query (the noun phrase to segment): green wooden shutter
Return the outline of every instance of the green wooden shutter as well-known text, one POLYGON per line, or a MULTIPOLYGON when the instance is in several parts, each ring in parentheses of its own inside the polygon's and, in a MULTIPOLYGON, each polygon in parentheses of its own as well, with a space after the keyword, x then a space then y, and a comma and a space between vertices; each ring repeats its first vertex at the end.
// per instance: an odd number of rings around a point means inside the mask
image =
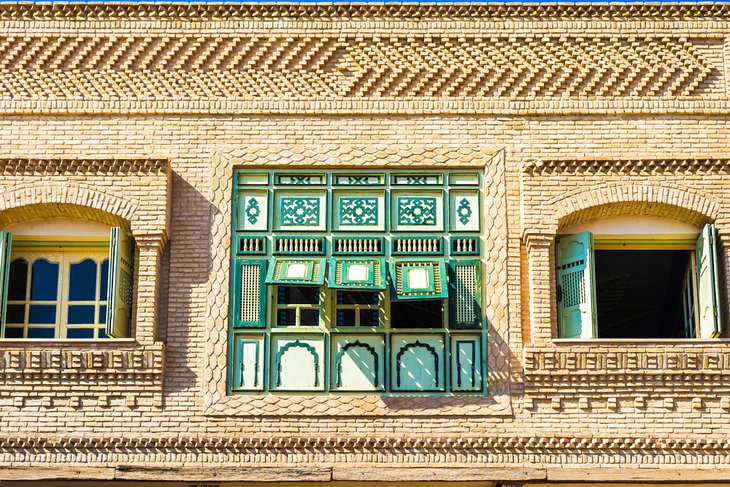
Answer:
POLYGON ((721 319, 719 311, 719 293, 717 261, 717 254, 716 233, 714 225, 706 224, 697 240, 696 249, 698 268, 699 332, 699 338, 715 338, 720 336, 721 319))
POLYGON ((560 338, 593 338, 597 336, 595 310, 595 271, 593 263, 593 237, 590 231, 562 238, 558 241, 556 251, 558 314, 559 334, 560 338))
POLYGON ((10 266, 10 259, 12 243, 12 235, 6 231, 0 231, 0 285, 3 287, 0 290, 0 338, 5 336, 6 315, 7 305, 7 295, 9 282, 10 266))
POLYGON ((449 264, 449 303, 451 328, 464 329, 480 328, 482 323, 481 261, 477 260, 452 260, 449 264))
POLYGON ((246 327, 266 327, 266 291, 265 287, 266 269, 267 260, 253 260, 237 259, 235 263, 235 272, 232 287, 233 317, 232 324, 233 328, 246 327))
POLYGON ((109 269, 108 284, 107 321, 107 335, 114 338, 124 338, 129 337, 130 331, 133 294, 134 248, 134 243, 131 237, 124 232, 118 227, 112 227, 110 233, 109 269))

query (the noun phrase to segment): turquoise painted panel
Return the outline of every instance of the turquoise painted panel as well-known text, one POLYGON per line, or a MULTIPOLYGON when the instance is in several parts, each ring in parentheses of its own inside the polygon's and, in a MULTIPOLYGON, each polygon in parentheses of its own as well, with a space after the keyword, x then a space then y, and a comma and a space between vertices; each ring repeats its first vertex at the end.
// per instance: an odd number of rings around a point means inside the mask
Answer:
POLYGON ((399 197, 397 205, 397 220, 399 225, 424 226, 432 226, 437 224, 437 202, 436 198, 430 197, 399 197))
POLYGON ((719 302, 720 304, 718 271, 717 244, 715 228, 713 224, 706 224, 697 241, 696 252, 698 275, 698 282, 699 338, 716 338, 720 336, 720 317, 719 302))
POLYGON ((231 324, 233 328, 244 328, 248 327, 261 328, 266 326, 266 301, 265 282, 267 260, 252 260, 236 259, 234 266, 234 278, 232 282, 232 302, 234 306, 231 315, 232 319, 231 324))
POLYGON ((321 185, 325 184, 326 180, 325 175, 317 174, 318 175, 305 174, 303 175, 278 175, 276 178, 276 183, 280 185, 321 185))
POLYGON ((332 389, 343 391, 377 391, 384 390, 385 352, 385 337, 381 334, 376 335, 332 335, 332 358, 330 375, 332 389))
POLYGON ((266 279, 266 284, 277 284, 290 285, 294 284, 303 285, 320 285, 324 284, 327 261, 326 259, 298 259, 272 258, 270 267, 266 279))
POLYGON ((445 377, 444 336, 439 334, 392 334, 391 339, 391 368, 392 372, 391 387, 394 391, 411 392, 436 392, 445 390, 445 377))
POLYGON ((318 226, 320 221, 320 200, 317 198, 293 197, 285 197, 281 199, 281 226, 318 226))
POLYGON ((260 335, 235 335, 233 341, 233 362, 231 382, 231 389, 238 390, 260 391, 264 389, 264 337, 260 335))
POLYGON ((247 191, 239 193, 238 208, 239 212, 237 229, 240 231, 267 231, 269 228, 269 212, 268 203, 269 199, 268 192, 264 191, 247 191))
POLYGON ((470 392, 482 390, 482 344, 480 335, 453 335, 451 338, 451 357, 452 367, 451 390, 456 391, 470 392))
POLYGON ((481 211, 480 208, 479 193, 476 191, 450 191, 450 227, 452 231, 459 232, 478 232, 480 228, 481 211))
POLYGON ((392 183, 395 185, 411 185, 415 186, 436 185, 442 184, 442 175, 438 174, 432 174, 428 175, 392 175, 392 183))
POLYGON ((387 283, 385 260, 376 258, 362 259, 331 258, 329 268, 328 286, 333 289, 353 289, 376 290, 385 290, 387 283))
POLYGON ((325 337, 321 335, 273 335, 272 340, 272 355, 271 386, 272 390, 291 391, 320 391, 325 389, 325 337))
POLYGON ((593 338, 597 336, 596 329, 595 302, 595 272, 593 264, 593 238, 589 231, 578 234, 564 237, 556 243, 557 289, 557 296, 559 333, 561 338, 593 338))
POLYGON ((391 262, 391 278, 394 284, 391 288, 391 297, 397 300, 420 299, 440 299, 448 297, 448 289, 446 279, 446 268, 443 259, 436 259, 432 260, 407 260, 391 262))
POLYGON ((384 175, 380 174, 381 175, 335 175, 335 184, 342 186, 376 186, 384 184, 384 175))
POLYGON ((481 260, 452 260, 449 264, 449 295, 450 327, 456 329, 476 329, 481 327, 483 318, 482 309, 482 295, 481 260))
POLYGON ((379 202, 377 198, 365 197, 343 197, 339 199, 339 221, 340 225, 356 226, 377 225, 379 212, 378 210, 379 202))

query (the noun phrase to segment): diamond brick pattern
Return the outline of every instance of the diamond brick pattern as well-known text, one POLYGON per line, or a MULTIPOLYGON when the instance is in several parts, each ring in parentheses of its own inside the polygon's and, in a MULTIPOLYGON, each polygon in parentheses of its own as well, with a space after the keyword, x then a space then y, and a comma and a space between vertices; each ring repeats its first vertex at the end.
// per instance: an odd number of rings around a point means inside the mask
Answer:
POLYGON ((150 100, 221 99, 326 99, 419 97, 424 98, 496 98, 529 99, 549 97, 699 97, 712 91, 720 73, 695 42, 680 38, 616 37, 454 38, 446 36, 384 39, 316 36, 214 36, 189 35, 160 37, 110 36, 0 36, 0 99, 103 99, 116 98, 150 100))

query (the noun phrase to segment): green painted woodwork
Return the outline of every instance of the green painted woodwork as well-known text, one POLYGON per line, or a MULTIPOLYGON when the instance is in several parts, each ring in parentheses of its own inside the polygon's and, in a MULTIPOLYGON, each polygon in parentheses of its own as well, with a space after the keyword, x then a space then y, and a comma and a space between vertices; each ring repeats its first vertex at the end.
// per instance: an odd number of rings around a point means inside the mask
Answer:
POLYGON ((304 335, 289 336, 285 335, 274 335, 272 339, 272 347, 274 351, 272 369, 272 389, 284 391, 320 391, 325 389, 325 370, 323 365, 325 353, 325 337, 321 335, 312 336, 304 335))
POLYGON ((266 284, 301 285, 309 285, 318 286, 324 284, 326 264, 326 259, 295 259, 273 258, 266 280, 266 284))
POLYGON ((332 355, 334 359, 331 363, 330 377, 332 382, 331 390, 354 392, 383 391, 385 387, 385 336, 381 334, 369 335, 332 335, 332 355))
POLYGON ((445 281, 446 277, 445 263, 441 258, 432 260, 397 260, 391 263, 391 275, 394 285, 391 289, 391 295, 394 300, 425 299, 442 299, 448 297, 448 288, 445 281))
POLYGON ((133 297, 134 247, 134 241, 120 227, 112 227, 110 231, 109 260, 107 319, 107 328, 106 333, 109 337, 118 338, 129 337, 131 324, 133 297))
POLYGON ((451 355, 454 365, 452 369, 451 386, 452 390, 459 391, 480 391, 482 388, 482 354, 481 335, 451 335, 451 355))
POLYGON ((433 197, 404 197, 402 196, 397 199, 397 221, 399 225, 428 226, 435 226, 437 223, 437 199, 433 197))
POLYGON ((329 265, 329 269, 328 286, 333 289, 352 289, 375 290, 385 290, 387 284, 385 259, 357 259, 331 258, 329 265))
POLYGON ((593 263, 593 236, 589 231, 564 237, 557 242, 556 249, 557 283, 557 298, 559 333, 560 338, 595 338, 597 334, 596 326, 595 285, 595 271, 593 263))
POLYGON ((437 392, 446 390, 444 370, 445 360, 444 334, 391 334, 391 347, 392 369, 391 386, 394 391, 409 392, 437 392))
POLYGON ((411 171, 301 171, 284 173, 240 170, 234 171, 229 342, 228 391, 233 394, 298 393, 457 394, 486 394, 486 329, 483 325, 480 281, 455 286, 448 280, 451 264, 478 276, 481 238, 479 224, 482 177, 479 171, 446 172, 437 170, 411 171), (400 327, 392 322, 394 300, 405 301, 399 305, 420 306, 417 300, 439 300, 444 310, 441 326, 425 329, 400 327), (294 325, 277 326, 280 310, 294 310, 294 325), (302 320, 302 312, 309 309, 318 312, 317 323, 302 320), (278 303, 282 286, 292 287, 287 302, 278 303), (313 306, 306 295, 315 286, 319 301, 313 306), (450 309, 459 305, 461 325, 456 325, 450 309), (407 271, 403 280, 403 268, 416 269, 410 281, 407 271), (474 306, 470 307, 466 301, 473 290, 474 306))
POLYGON ((5 335, 7 304, 7 298, 10 268, 10 260, 12 245, 12 235, 6 231, 0 231, 0 285, 2 285, 2 289, 0 289, 0 337, 4 337, 5 335))
POLYGON ((696 249, 698 280, 698 303, 699 317, 698 324, 699 338, 715 338, 720 336, 721 322, 719 287, 717 248, 717 243, 715 227, 711 224, 706 224, 697 240, 696 249))
POLYGON ((477 260, 450 260, 449 265, 449 298, 450 326, 455 329, 468 329, 481 328, 483 319, 482 306, 482 294, 481 261, 477 260))
POLYGON ((267 260, 258 260, 236 259, 233 271, 233 278, 236 284, 231 288, 236 291, 231 296, 232 307, 231 320, 232 328, 252 327, 261 328, 266 326, 266 291, 265 287, 267 260))
POLYGON ((264 387, 264 337, 253 335, 235 335, 233 339, 233 362, 235 365, 232 370, 232 382, 230 386, 231 390, 248 391, 262 391, 264 387))

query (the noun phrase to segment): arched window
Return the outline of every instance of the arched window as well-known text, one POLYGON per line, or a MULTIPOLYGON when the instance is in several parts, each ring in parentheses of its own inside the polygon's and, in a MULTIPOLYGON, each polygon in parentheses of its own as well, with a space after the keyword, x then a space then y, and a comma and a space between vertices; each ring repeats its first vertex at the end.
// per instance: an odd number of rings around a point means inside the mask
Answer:
POLYGON ((132 300, 134 243, 119 227, 110 227, 99 223, 63 218, 58 218, 11 225, 0 232, 0 283, 4 284, 2 291, 2 337, 8 339, 98 339, 129 336, 132 300))
POLYGON ((720 335, 721 326, 715 226, 708 224, 702 228, 669 219, 645 216, 625 216, 599 220, 566 228, 558 238, 556 248, 557 301, 559 338, 714 338, 720 335))

